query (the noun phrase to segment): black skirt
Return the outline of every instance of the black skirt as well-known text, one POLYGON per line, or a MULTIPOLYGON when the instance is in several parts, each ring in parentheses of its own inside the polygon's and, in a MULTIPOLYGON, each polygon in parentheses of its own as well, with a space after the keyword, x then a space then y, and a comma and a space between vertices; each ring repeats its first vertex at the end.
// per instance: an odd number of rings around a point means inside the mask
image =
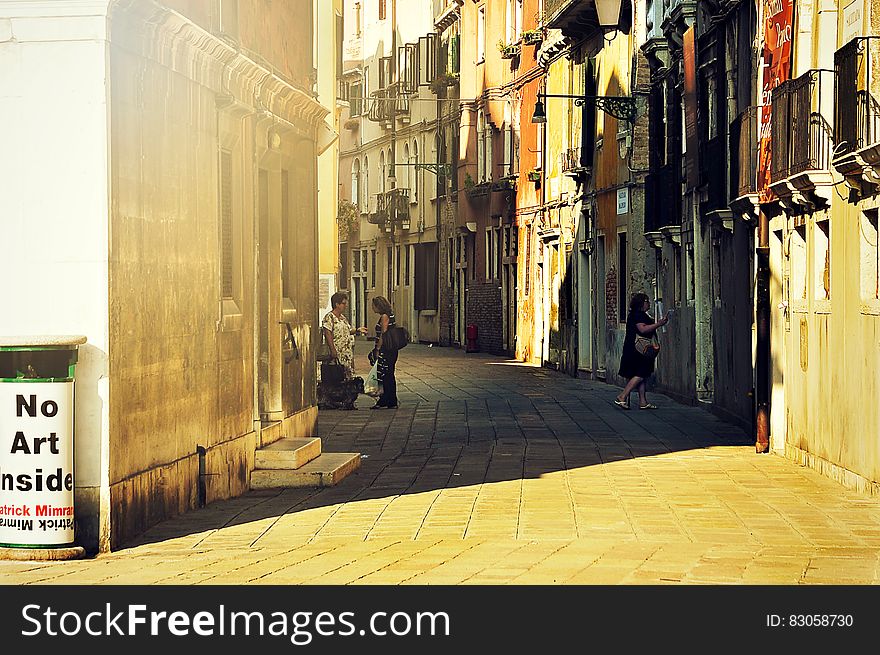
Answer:
MULTIPOLYGON (((635 340, 637 332, 636 324, 640 323, 651 324, 655 321, 646 313, 641 311, 630 311, 627 320, 626 332, 619 369, 619 375, 627 379, 637 376, 643 378, 649 378, 654 373, 655 358, 642 356, 635 348, 635 340)), ((653 336, 654 332, 642 335, 649 338, 653 336)))

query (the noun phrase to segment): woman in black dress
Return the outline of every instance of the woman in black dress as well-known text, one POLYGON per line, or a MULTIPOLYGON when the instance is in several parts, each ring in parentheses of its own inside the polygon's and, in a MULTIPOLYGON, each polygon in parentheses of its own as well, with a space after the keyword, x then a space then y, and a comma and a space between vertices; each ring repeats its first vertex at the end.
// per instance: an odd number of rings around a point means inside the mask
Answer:
POLYGON ((656 321, 647 313, 650 308, 650 302, 647 295, 643 293, 636 293, 631 298, 626 326, 626 333, 620 363, 619 375, 629 380, 621 393, 615 400, 615 404, 624 409, 630 409, 629 400, 632 390, 637 389, 639 396, 639 409, 657 409, 657 406, 647 402, 645 380, 654 372, 654 358, 640 354, 635 347, 635 341, 637 334, 647 338, 653 337, 656 329, 668 323, 668 314, 656 321))
POLYGON ((374 350, 370 358, 371 362, 378 358, 377 372, 383 391, 377 402, 371 409, 392 409, 398 407, 397 390, 395 371, 398 354, 396 350, 383 349, 383 336, 390 326, 395 324, 395 318, 391 304, 387 299, 381 296, 375 296, 372 301, 372 308, 380 316, 376 326, 376 340, 374 350))

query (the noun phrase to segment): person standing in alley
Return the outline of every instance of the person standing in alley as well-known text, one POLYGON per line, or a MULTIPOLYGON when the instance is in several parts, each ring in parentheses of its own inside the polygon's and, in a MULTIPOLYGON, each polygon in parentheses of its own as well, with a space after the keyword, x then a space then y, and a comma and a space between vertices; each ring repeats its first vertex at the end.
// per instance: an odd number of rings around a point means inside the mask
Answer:
POLYGON ((395 374, 395 369, 399 351, 383 347, 383 337, 391 325, 395 325, 395 318, 391 304, 387 299, 381 296, 375 296, 372 301, 372 308, 380 316, 376 326, 376 340, 374 349, 370 361, 378 361, 377 369, 379 380, 382 385, 382 393, 377 402, 371 409, 389 409, 398 407, 397 388, 395 374))
POLYGON ((626 331, 620 363, 619 374, 628 380, 624 389, 615 399, 615 404, 624 409, 630 409, 629 399, 633 389, 638 391, 640 409, 657 409, 656 405, 648 402, 646 394, 646 380, 653 373, 656 354, 659 345, 656 341, 656 330, 668 322, 668 314, 656 321, 647 313, 651 305, 648 296, 643 293, 636 293, 631 298, 626 325, 626 331))

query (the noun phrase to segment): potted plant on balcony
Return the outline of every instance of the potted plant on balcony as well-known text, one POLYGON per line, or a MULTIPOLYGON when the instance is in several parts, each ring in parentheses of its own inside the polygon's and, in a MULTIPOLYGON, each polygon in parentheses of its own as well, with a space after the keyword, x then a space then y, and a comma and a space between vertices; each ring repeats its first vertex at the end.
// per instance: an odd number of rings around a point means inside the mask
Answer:
POLYGON ((542 42, 544 38, 543 31, 540 29, 533 29, 522 32, 522 45, 534 45, 538 44, 542 42))
POLYGON ((440 74, 431 81, 430 88, 435 95, 439 95, 440 91, 446 88, 454 85, 459 82, 459 73, 446 72, 441 74, 440 74))
POLYGON ((541 171, 538 169, 533 169, 527 173, 527 177, 530 182, 534 182, 536 183, 541 181, 541 171))
POLYGON ((520 43, 518 42, 506 44, 502 40, 498 40, 498 48, 501 53, 502 59, 512 59, 520 54, 520 43))

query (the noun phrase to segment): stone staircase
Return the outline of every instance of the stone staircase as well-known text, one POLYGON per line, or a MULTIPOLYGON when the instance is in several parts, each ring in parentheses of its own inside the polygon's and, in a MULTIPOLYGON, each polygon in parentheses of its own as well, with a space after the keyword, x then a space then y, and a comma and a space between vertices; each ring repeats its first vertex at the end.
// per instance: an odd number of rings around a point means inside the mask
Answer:
POLYGON ((302 487, 323 487, 334 486, 348 475, 359 468, 361 460, 360 453, 322 453, 321 439, 317 437, 311 438, 283 438, 256 451, 255 456, 255 469, 251 475, 251 490, 302 487))

